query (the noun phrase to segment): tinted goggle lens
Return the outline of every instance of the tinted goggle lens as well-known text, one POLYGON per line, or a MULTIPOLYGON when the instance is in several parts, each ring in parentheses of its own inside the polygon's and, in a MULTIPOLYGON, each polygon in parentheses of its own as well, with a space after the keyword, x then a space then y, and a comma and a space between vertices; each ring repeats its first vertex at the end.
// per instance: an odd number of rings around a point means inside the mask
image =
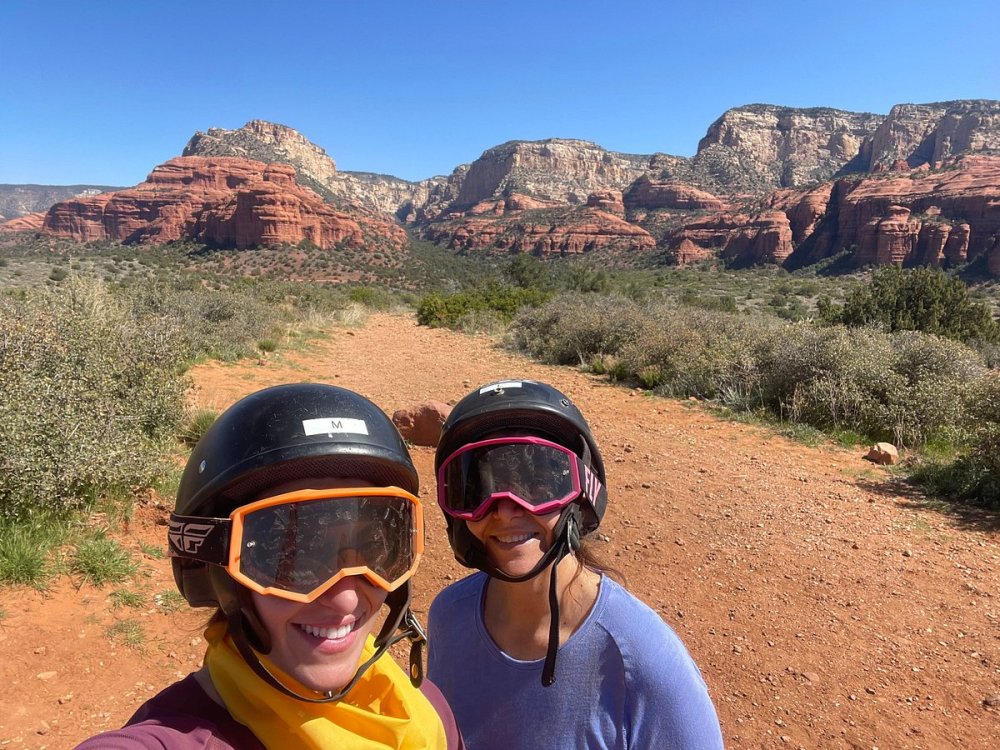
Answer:
POLYGON ((232 578, 256 592, 309 603, 346 576, 361 575, 374 585, 392 592, 410 578, 415 571, 423 551, 423 520, 420 499, 398 487, 302 490, 260 500, 236 509, 227 519, 172 514, 168 536, 171 555, 224 566, 232 578))
POLYGON ((477 442, 464 446, 447 458, 438 471, 438 500, 444 511, 458 518, 473 519, 483 516, 498 499, 510 499, 533 513, 547 513, 564 506, 581 495, 579 460, 575 454, 562 446, 537 438, 519 438, 501 438, 477 442))
POLYGON ((415 504, 406 498, 378 496, 354 496, 306 500, 269 505, 255 509, 251 505, 243 512, 241 533, 231 541, 231 552, 238 555, 230 564, 230 572, 265 590, 273 589, 305 596, 322 589, 335 578, 354 573, 365 574, 382 588, 391 589, 413 568, 419 553, 415 504))

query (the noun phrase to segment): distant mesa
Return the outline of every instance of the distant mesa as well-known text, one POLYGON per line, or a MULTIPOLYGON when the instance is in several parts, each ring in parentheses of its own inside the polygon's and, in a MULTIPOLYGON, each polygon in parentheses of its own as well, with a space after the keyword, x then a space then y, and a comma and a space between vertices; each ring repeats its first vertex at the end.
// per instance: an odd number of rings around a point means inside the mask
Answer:
POLYGON ((681 264, 713 259, 735 266, 774 264, 795 268, 846 253, 848 265, 895 263, 946 267, 981 259, 987 272, 1000 276, 1000 102, 993 100, 964 100, 894 106, 888 115, 755 104, 730 109, 710 125, 694 156, 618 153, 584 140, 559 138, 501 143, 446 175, 413 182, 386 175, 339 171, 327 152, 290 127, 255 119, 235 131, 216 128, 194 134, 181 157, 155 169, 146 183, 128 190, 64 201, 51 208, 40 231, 78 238, 108 237, 151 243, 177 237, 236 247, 308 240, 322 246, 377 236, 405 246, 404 224, 416 235, 460 253, 577 255, 610 250, 615 261, 627 264, 642 259, 681 264))
POLYGON ((246 248, 261 245, 297 244, 304 239, 323 249, 343 243, 361 248, 371 236, 379 236, 401 246, 406 242, 404 231, 395 224, 337 210, 322 200, 316 193, 295 183, 295 170, 289 165, 228 157, 178 157, 155 168, 146 181, 130 189, 62 202, 49 209, 42 228, 43 233, 84 242, 108 238, 131 243, 159 243, 187 239, 222 247, 246 248))

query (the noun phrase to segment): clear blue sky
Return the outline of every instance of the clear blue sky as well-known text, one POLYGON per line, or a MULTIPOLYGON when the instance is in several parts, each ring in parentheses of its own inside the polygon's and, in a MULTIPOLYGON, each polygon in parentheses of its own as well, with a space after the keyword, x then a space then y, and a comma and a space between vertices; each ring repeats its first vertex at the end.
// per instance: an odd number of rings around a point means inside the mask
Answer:
POLYGON ((709 125, 728 108, 757 102, 799 107, 821 106, 886 114, 893 104, 971 98, 1000 99, 999 0, 790 2, 534 1, 426 0, 223 1, 153 0, 0 0, 0 183, 134 185, 156 165, 180 153, 193 132, 214 127, 233 129, 256 117, 291 126, 328 152, 340 169, 387 173, 413 180, 447 173, 509 139, 582 138, 614 151, 692 155, 709 125))

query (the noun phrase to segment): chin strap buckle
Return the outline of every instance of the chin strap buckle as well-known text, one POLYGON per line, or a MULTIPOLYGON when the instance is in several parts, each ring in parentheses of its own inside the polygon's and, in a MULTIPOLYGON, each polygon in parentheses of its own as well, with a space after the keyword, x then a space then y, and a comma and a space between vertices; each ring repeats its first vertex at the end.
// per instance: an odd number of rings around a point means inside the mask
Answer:
POLYGON ((409 663, 409 676, 414 687, 420 687, 424 675, 423 664, 423 648, 427 641, 426 634, 422 626, 410 610, 407 610, 404 616, 401 629, 411 642, 409 663))

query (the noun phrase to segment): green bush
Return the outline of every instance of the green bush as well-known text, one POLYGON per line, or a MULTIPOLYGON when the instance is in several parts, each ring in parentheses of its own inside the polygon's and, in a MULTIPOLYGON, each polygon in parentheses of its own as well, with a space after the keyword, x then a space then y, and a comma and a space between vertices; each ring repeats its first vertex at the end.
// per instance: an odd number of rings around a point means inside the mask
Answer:
POLYGON ((74 278, 58 288, 0 297, 0 516, 8 518, 62 513, 105 494, 126 494, 131 487, 146 486, 162 471, 165 446, 180 422, 186 383, 177 370, 182 350, 180 334, 174 321, 138 310, 129 297, 115 296, 102 283, 74 278))
POLYGON ((851 327, 877 325, 889 331, 915 330, 965 342, 978 340, 996 342, 1000 341, 1000 326, 986 305, 973 299, 966 285, 959 279, 950 277, 942 271, 924 268, 905 270, 890 265, 875 272, 869 284, 855 289, 847 298, 839 316, 839 322, 851 327))
POLYGON ((370 309, 383 311, 391 309, 393 303, 393 299, 392 295, 388 289, 384 287, 376 287, 366 286, 364 287, 352 287, 348 293, 349 301, 364 305, 370 309))
POLYGON ((121 582, 133 574, 137 568, 130 555, 117 541, 99 533, 80 541, 73 552, 70 569, 92 585, 100 586, 109 583, 121 582))
POLYGON ((916 332, 884 333, 867 328, 821 327, 805 322, 789 324, 770 316, 732 314, 661 304, 641 306, 626 299, 587 295, 564 295, 520 314, 508 331, 511 345, 538 358, 556 363, 591 365, 592 370, 673 396, 693 395, 714 400, 736 411, 755 412, 764 408, 777 418, 813 426, 835 434, 853 432, 871 439, 885 439, 908 447, 934 439, 958 440, 967 426, 965 392, 988 372, 977 352, 960 343, 916 332))
POLYGON ((433 291, 423 297, 417 309, 418 324, 434 327, 445 327, 456 328, 463 318, 474 312, 492 312, 505 322, 509 321, 521 307, 539 305, 550 296, 547 292, 538 289, 517 287, 499 283, 490 283, 451 295, 433 291))
POLYGON ((214 410, 208 409, 198 409, 187 419, 180 431, 179 436, 181 440, 185 445, 194 446, 201 438, 208 429, 215 421, 218 415, 214 410))
POLYGON ((600 295, 567 294, 555 298, 545 305, 524 310, 514 322, 509 333, 513 346, 545 361, 561 364, 585 364, 605 355, 615 355, 630 341, 639 335, 646 321, 645 317, 637 304, 625 298, 600 295))

